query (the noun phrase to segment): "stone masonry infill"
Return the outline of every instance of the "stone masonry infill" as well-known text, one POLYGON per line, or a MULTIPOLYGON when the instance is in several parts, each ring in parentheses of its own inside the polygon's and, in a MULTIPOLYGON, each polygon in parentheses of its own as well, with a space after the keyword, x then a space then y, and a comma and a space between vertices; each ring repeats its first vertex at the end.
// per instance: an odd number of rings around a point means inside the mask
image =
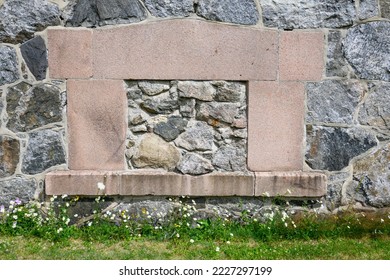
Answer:
POLYGON ((199 175, 215 171, 225 172, 246 171, 247 151, 247 103, 245 82, 210 81, 127 81, 128 115, 127 148, 126 152, 129 168, 160 168, 192 175, 199 175))

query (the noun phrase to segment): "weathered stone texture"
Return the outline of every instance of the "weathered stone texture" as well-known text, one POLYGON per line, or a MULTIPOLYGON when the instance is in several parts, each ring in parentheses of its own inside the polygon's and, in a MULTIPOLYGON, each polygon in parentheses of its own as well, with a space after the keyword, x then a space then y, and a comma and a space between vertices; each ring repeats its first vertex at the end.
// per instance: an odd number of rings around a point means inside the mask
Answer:
POLYGON ((180 153, 176 150, 174 146, 166 142, 162 139, 156 135, 152 134, 146 134, 141 140, 136 153, 132 159, 133 165, 138 168, 162 168, 168 170, 173 170, 176 166, 180 159, 180 153))
POLYGON ((53 85, 47 84, 40 84, 33 87, 29 84, 25 82, 22 82, 10 88, 9 88, 7 96, 7 106, 8 120, 7 127, 14 132, 25 132, 48 124, 62 121, 62 116, 65 103, 65 99, 59 88, 53 85))
POLYGON ((175 141, 176 145, 190 151, 198 150, 203 151, 212 150, 213 146, 213 142, 214 138, 213 129, 206 123, 202 121, 191 121, 187 124, 189 128, 178 137, 175 141))
POLYGON ((73 0, 69 5, 66 13, 66 26, 82 26, 89 27, 138 22, 144 20, 147 16, 146 10, 138 0, 73 0))
POLYGON ((366 152, 371 148, 377 145, 377 141, 374 134, 360 128, 354 128, 329 127, 313 126, 309 125, 307 128, 307 139, 306 161, 309 166, 313 169, 321 170, 338 171, 349 165, 351 159, 366 152))
POLYGON ((379 10, 378 1, 376 0, 360 0, 359 4, 358 17, 361 20, 363 20, 378 16, 379 14, 379 10))
POLYGON ((146 81, 142 81, 138 83, 138 85, 141 90, 141 91, 147 95, 153 96, 161 93, 165 91, 169 90, 170 87, 169 82, 163 81, 149 81, 151 82, 146 81))
POLYGON ((212 160, 212 164, 218 169, 225 171, 246 171, 246 152, 243 147, 225 146, 221 146, 215 153, 212 160))
POLYGON ((212 86, 210 82, 190 81, 179 81, 177 86, 179 95, 181 97, 190 98, 194 98, 198 100, 208 101, 212 101, 213 100, 216 93, 216 89, 212 86))
POLYGON ((0 42, 10 43, 14 44, 21 43, 33 37, 35 32, 45 29, 46 27, 60 24, 60 11, 57 5, 45 0, 31 0, 27 1, 17 0, 6 0, 0 8, 0 42))
POLYGON ((325 200, 326 205, 329 210, 332 211, 341 206, 343 202, 343 194, 342 192, 343 186, 346 181, 352 175, 348 172, 332 172, 328 177, 327 191, 326 195, 325 200))
POLYGON ((232 124, 235 119, 239 117, 239 109, 242 103, 230 103, 209 102, 200 104, 199 108, 197 112, 197 119, 205 121, 214 126, 219 126, 218 122, 224 122, 222 123, 232 124))
POLYGON ((363 79, 377 80, 390 81, 390 22, 384 21, 376 21, 363 24, 361 24, 349 29, 343 44, 343 48, 346 58, 353 68, 358 76, 363 79))
POLYGON ((44 40, 39 36, 38 36, 26 42, 20 46, 21 53, 27 65, 31 72, 37 80, 42 80, 46 78, 47 66, 48 68, 47 51, 46 46, 44 40))
POLYGON ((297 1, 293 0, 263 0, 259 2, 262 7, 263 21, 266 27, 276 27, 286 29, 324 28, 338 28, 352 25, 356 15, 354 0, 308 0, 310 1, 302 0, 297 1))
POLYGON ((23 157, 22 168, 23 173, 32 175, 40 173, 46 170, 51 167, 62 164, 66 163, 64 147, 62 141, 60 133, 52 130, 47 129, 30 133, 26 151, 23 157))
POLYGON ((326 75, 329 77, 335 76, 340 77, 347 77, 349 71, 347 62, 344 56, 342 48, 342 32, 334 30, 330 30, 328 34, 328 47, 327 54, 326 71, 326 75))
POLYGON ((35 179, 28 179, 20 177, 15 178, 3 181, 0 181, 0 205, 8 206, 11 200, 15 201, 16 198, 21 199, 22 203, 26 203, 33 200, 35 191, 37 187, 37 183, 36 183, 35 179))
POLYGON ((4 135, 5 136, 0 135, 0 178, 11 176, 14 174, 16 169, 19 162, 20 148, 20 144, 18 140, 14 138, 4 135))
POLYGON ((153 16, 160 17, 186 17, 190 15, 190 14, 194 12, 194 5, 193 0, 143 0, 146 6, 153 16))
POLYGON ((307 108, 306 121, 309 123, 328 123, 349 124, 353 124, 353 117, 358 104, 363 97, 365 91, 363 86, 359 81, 345 80, 327 80, 317 83, 306 83, 307 99, 307 108))
POLYGON ((390 19, 390 1, 386 0, 379 0, 381 13, 381 16, 384 18, 390 19))
POLYGON ((359 113, 358 119, 361 124, 372 126, 376 127, 383 130, 390 131, 390 104, 389 100, 390 90, 390 83, 382 82, 384 83, 378 83, 376 87, 372 89, 372 92, 368 94, 368 95, 361 107, 359 113))
POLYGON ((18 60, 17 58, 15 49, 9 46, 4 46, 0 45, 0 86, 1 86, 5 84, 14 82, 19 79, 20 76, 18 68, 18 60))
POLYGON ((196 12, 199 16, 203 17, 210 20, 248 25, 256 25, 259 19, 259 14, 254 0, 243 0, 239 1, 231 0, 220 1, 218 0, 199 0, 196 12))
POLYGON ((358 160, 353 165, 353 180, 349 185, 347 189, 350 197, 367 205, 377 207, 386 207, 390 206, 390 167, 389 163, 390 153, 390 145, 387 144, 368 156, 358 160))
POLYGON ((184 174, 197 175, 205 174, 210 172, 214 170, 214 168, 210 161, 206 159, 195 153, 186 153, 181 159, 179 163, 178 164, 177 169, 184 174))
POLYGON ((167 119, 167 122, 161 122, 157 124, 154 128, 154 133, 158 134, 160 136, 165 140, 168 142, 172 141, 175 139, 184 131, 187 124, 187 121, 177 116, 172 116, 167 119))

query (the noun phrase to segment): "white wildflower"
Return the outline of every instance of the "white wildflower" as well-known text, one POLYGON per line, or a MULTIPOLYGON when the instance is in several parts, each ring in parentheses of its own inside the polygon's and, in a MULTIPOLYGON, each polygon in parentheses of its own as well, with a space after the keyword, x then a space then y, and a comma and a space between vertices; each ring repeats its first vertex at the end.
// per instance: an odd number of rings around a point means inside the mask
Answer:
POLYGON ((92 221, 89 221, 91 222, 87 222, 89 223, 87 224, 89 227, 92 226, 92 221))
POLYGON ((101 182, 99 182, 97 183, 97 187, 100 191, 104 191, 106 186, 101 182))
POLYGON ((216 252, 219 252, 220 251, 220 247, 216 247, 216 252))
POLYGON ((58 230, 57 228, 57 232, 58 234, 63 231, 63 228, 59 228, 58 230))
POLYGON ((194 243, 194 240, 192 239, 190 239, 190 243, 194 243))
POLYGON ((180 238, 180 234, 178 232, 176 235, 177 238, 180 238))
POLYGON ((228 244, 232 243, 230 241, 226 241, 227 245, 228 244))

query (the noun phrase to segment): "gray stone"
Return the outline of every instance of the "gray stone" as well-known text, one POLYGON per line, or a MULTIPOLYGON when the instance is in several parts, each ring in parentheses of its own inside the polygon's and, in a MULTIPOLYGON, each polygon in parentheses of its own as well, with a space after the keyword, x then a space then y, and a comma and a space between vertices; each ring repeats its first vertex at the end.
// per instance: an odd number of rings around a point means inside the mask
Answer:
POLYGON ((342 191, 344 183, 348 180, 351 175, 349 172, 332 172, 328 177, 327 192, 325 200, 325 203, 328 209, 328 210, 332 211, 334 210, 342 205, 342 191))
POLYGON ((179 101, 179 109, 180 113, 183 117, 194 118, 196 114, 195 108, 196 102, 196 100, 194 99, 180 98, 179 101))
POLYGON ((154 96, 149 97, 144 100, 140 105, 141 108, 147 112, 155 114, 169 114, 175 111, 175 110, 179 108, 179 104, 177 99, 175 95, 171 95, 168 91, 161 94, 154 96))
POLYGON ((213 158, 212 163, 218 170, 225 171, 246 171, 246 153, 244 149, 240 149, 236 147, 230 146, 221 146, 215 153, 213 158))
POLYGON ((390 1, 388 0, 379 0, 381 13, 381 16, 384 18, 390 19, 390 1))
POLYGON ((62 117, 64 105, 64 100, 59 88, 49 84, 40 84, 33 87, 25 82, 21 82, 8 90, 7 99, 7 110, 9 121, 8 119, 7 127, 14 132, 25 132, 48 124, 62 121, 62 117))
POLYGON ((176 145, 185 149, 191 151, 197 150, 202 151, 212 150, 214 137, 214 133, 212 128, 204 122, 198 121, 190 121, 187 126, 188 126, 187 130, 181 134, 179 136, 175 141, 176 145))
POLYGON ((0 181, 0 206, 3 205, 6 207, 8 206, 10 201, 15 201, 17 198, 23 202, 21 203, 26 203, 33 200, 35 191, 37 188, 37 184, 35 179, 28 179, 20 177, 15 177, 17 178, 9 179, 4 181, 0 181))
POLYGON ((347 77, 349 72, 348 68, 348 64, 344 56, 342 48, 342 32, 334 30, 330 30, 328 34, 328 47, 327 54, 326 71, 326 75, 329 77, 335 76, 340 77, 347 77))
POLYGON ((358 14, 358 18, 361 20, 363 20, 378 16, 379 14, 379 10, 378 1, 376 0, 360 0, 358 14))
POLYGON ((0 178, 11 176, 14 174, 16 169, 19 162, 20 148, 20 144, 18 140, 8 136, 4 135, 4 136, 0 135, 0 178))
POLYGON ((209 160, 206 159, 197 154, 193 153, 186 153, 182 158, 179 163, 177 167, 178 170, 184 174, 196 175, 200 175, 208 173, 214 170, 213 166, 212 165, 209 160))
POLYGON ((372 91, 368 96, 365 101, 362 105, 360 109, 358 119, 360 123, 365 125, 374 126, 380 129, 390 131, 390 104, 389 100, 390 90, 390 83, 383 82, 379 84, 372 91))
POLYGON ((46 74, 48 65, 47 54, 46 46, 44 40, 39 36, 38 36, 26 42, 20 46, 21 53, 27 65, 31 72, 37 80, 42 80, 46 78, 46 74))
POLYGON ((139 125, 131 127, 131 129, 130 130, 135 133, 143 132, 147 132, 148 130, 146 125, 139 125))
POLYGON ((138 83, 139 88, 141 89, 144 94, 151 96, 156 95, 168 90, 169 90, 170 87, 169 82, 165 81, 142 81, 138 83))
POLYGON ((359 81, 345 80, 326 80, 321 82, 307 83, 306 87, 307 95, 307 103, 308 111, 306 117, 306 121, 309 123, 328 123, 351 124, 353 123, 353 116, 358 104, 363 97, 364 93, 364 87, 359 81))
POLYGON ((211 101, 213 100, 216 93, 216 89, 215 88, 210 82, 194 81, 179 81, 177 86, 179 94, 179 97, 189 98, 193 98, 204 101, 211 101))
POLYGON ((186 17, 190 15, 190 14, 194 12, 194 7, 193 0, 144 0, 146 6, 153 16, 160 17, 186 17))
POLYGON ((358 25, 349 29, 343 44, 343 48, 346 58, 355 71, 359 78, 373 80, 377 80, 390 81, 390 22, 384 21, 377 21, 358 25))
POLYGON ((45 29, 46 27, 60 24, 60 11, 57 5, 45 0, 31 0, 27 1, 21 0, 5 0, 4 4, 0 8, 0 42, 15 44, 24 42, 33 37, 34 33, 45 29))
POLYGON ((137 148, 136 153, 133 157, 132 160, 133 165, 138 168, 143 168, 147 167, 152 168, 162 168, 168 170, 173 170, 176 166, 180 159, 180 154, 178 150, 172 145, 166 142, 161 138, 157 135, 148 133, 143 136, 137 148))
POLYGON ((14 82, 19 79, 20 75, 18 69, 18 60, 16 54, 16 52, 14 48, 8 46, 4 46, 0 45, 0 86, 4 85, 5 84, 14 82))
POLYGON ((187 121, 177 116, 172 116, 168 118, 167 122, 161 122, 157 124, 154 128, 154 133, 160 136, 165 140, 168 142, 172 141, 178 137, 180 133, 184 131, 187 124, 187 121))
POLYGON ((353 190, 354 199, 367 205, 377 207, 386 207, 390 206, 390 167, 389 163, 390 153, 390 144, 387 144, 368 156, 357 160, 353 165, 353 180, 348 187, 350 194, 353 190))
POLYGON ((146 122, 149 117, 149 115, 140 109, 136 108, 135 109, 131 108, 129 108, 128 113, 128 121, 129 125, 138 125, 143 123, 146 122))
POLYGON ((245 104, 246 104, 246 88, 244 83, 235 82, 217 81, 216 82, 212 82, 213 85, 217 87, 215 98, 216 101, 223 102, 239 102, 245 104))
POLYGON ((108 25, 130 23, 138 22, 144 20, 147 16, 146 10, 138 0, 79 0, 76 2, 74 0, 69 5, 66 18, 66 26, 80 26, 91 27, 108 25))
POLYGON ((206 121, 210 124, 214 126, 219 126, 219 122, 230 124, 234 122, 235 118, 239 116, 239 109, 241 105, 240 103, 228 103, 210 102, 207 102, 200 104, 196 115, 197 119, 206 121))
POLYGON ((299 0, 295 1, 289 0, 261 0, 260 4, 262 8, 263 20, 265 27, 276 27, 286 29, 326 28, 338 28, 352 25, 356 15, 355 6, 355 0, 299 0))
POLYGON ((61 134, 62 133, 47 129, 30 133, 26 151, 23 157, 22 166, 22 173, 27 174, 33 175, 43 172, 49 168, 58 165, 66 163, 65 152, 63 144, 61 138, 61 134))
POLYGON ((259 14, 254 0, 243 0, 239 1, 233 0, 226 0, 222 1, 218 0, 198 0, 198 5, 196 11, 198 15, 205 18, 205 19, 246 25, 256 25, 259 19, 259 14))
POLYGON ((349 165, 351 159, 366 152, 371 148, 377 145, 377 141, 374 134, 367 131, 361 128, 324 127, 307 125, 307 136, 306 162, 312 169, 336 171, 340 170, 349 165))

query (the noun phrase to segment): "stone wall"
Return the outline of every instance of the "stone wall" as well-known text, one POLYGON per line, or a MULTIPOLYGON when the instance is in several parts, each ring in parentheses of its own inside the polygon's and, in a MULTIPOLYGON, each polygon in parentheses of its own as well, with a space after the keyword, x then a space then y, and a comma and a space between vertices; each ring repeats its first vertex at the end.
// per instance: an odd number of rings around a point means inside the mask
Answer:
MULTIPOLYGON (((304 131, 301 170, 305 172, 318 171, 327 175, 327 192, 324 198, 327 209, 332 211, 349 205, 359 208, 369 207, 380 208, 390 206, 390 108, 388 95, 390 91, 390 2, 386 0, 330 0, 324 1, 246 0, 242 1, 220 0, 151 1, 147 0, 53 0, 0 0, 0 205, 16 197, 26 201, 44 196, 44 179, 50 171, 74 169, 80 162, 68 157, 73 152, 72 116, 67 108, 75 102, 69 89, 76 85, 57 77, 47 53, 48 38, 47 30, 50 26, 68 30, 70 38, 65 38, 76 50, 89 49, 88 42, 82 44, 76 40, 89 36, 89 30, 105 30, 100 26, 135 26, 141 30, 144 23, 158 24, 178 20, 189 19, 236 27, 241 32, 252 31, 279 32, 279 43, 287 46, 276 49, 281 63, 275 71, 278 80, 290 91, 293 86, 282 81, 299 81, 304 87, 304 131), (318 42, 323 42, 324 57, 320 62, 308 58, 305 52, 291 54, 294 45, 303 44, 315 32, 320 33, 318 42), (320 76, 311 75, 313 65, 320 68, 320 76), (75 30, 85 32, 79 37, 71 37, 75 30), (284 69, 283 65, 291 65, 291 59, 297 67, 284 69), (305 71, 310 73, 303 79, 298 76, 305 71)), ((239 81, 226 67, 227 79, 208 77, 195 81, 181 77, 179 69, 176 77, 162 74, 151 81, 141 77, 123 77, 127 95, 127 108, 122 108, 128 115, 124 148, 126 164, 123 169, 144 168, 155 168, 191 175, 237 172, 247 174, 263 165, 263 161, 248 159, 247 148, 258 148, 248 134, 259 126, 255 123, 246 125, 247 106, 259 116, 265 111, 259 99, 247 97, 248 88, 247 80, 239 81), (166 158, 158 157, 156 161, 152 156, 163 150, 166 158)), ((75 64, 59 71, 68 71, 67 77, 80 72, 90 78, 94 72, 86 66, 85 57, 79 57, 75 64)), ((253 40, 239 41, 242 36, 226 45, 236 48, 257 45, 253 40)), ((264 92, 273 87, 268 84, 251 84, 259 92, 264 92)), ((273 126, 262 132, 266 134, 273 130, 280 132, 278 121, 274 119, 273 126)), ((132 66, 131 62, 125 66, 139 73, 145 69, 143 65, 132 66)), ((249 198, 248 205, 263 206, 261 199, 249 198)), ((276 158, 284 146, 269 147, 276 158)), ((254 68, 253 75, 263 75, 266 71, 254 68)), ((305 192, 296 192, 294 198, 305 197, 305 192)), ((95 151, 94 160, 101 156, 96 144, 95 151)), ((112 69, 105 68, 101 75, 106 77, 112 69)), ((166 38, 176 38, 166 28, 166 38)), ((287 122, 289 111, 279 119, 287 122)), ((206 204, 219 204, 213 199, 206 200, 206 204)), ((101 57, 102 68, 106 67, 105 57, 101 57)), ((100 100, 89 100, 98 107, 100 100)), ((290 134, 280 121, 286 136, 290 134)), ((118 70, 124 62, 118 59, 118 70)), ((232 199, 223 205, 234 204, 232 199)), ((268 76, 262 80, 276 80, 268 76)))

